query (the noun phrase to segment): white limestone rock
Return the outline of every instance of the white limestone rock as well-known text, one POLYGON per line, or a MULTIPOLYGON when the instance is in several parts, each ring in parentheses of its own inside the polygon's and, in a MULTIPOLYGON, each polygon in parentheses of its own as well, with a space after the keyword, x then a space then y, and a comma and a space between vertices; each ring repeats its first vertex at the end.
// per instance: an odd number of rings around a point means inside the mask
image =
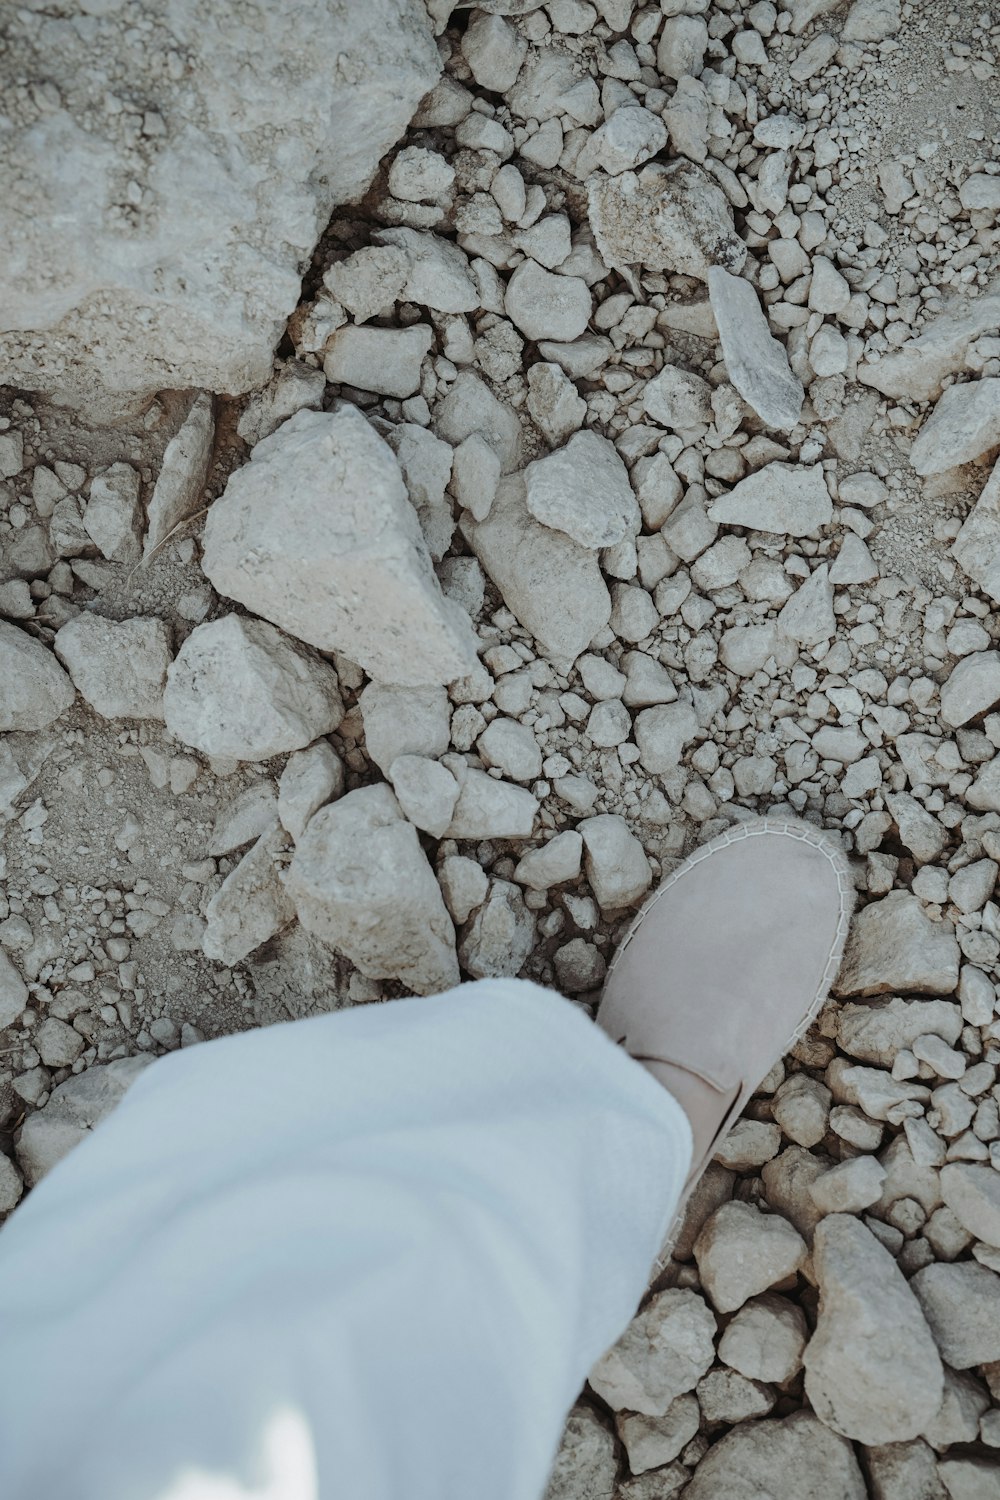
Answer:
POLYGON ((492 506, 500 482, 502 466, 500 458, 484 437, 479 432, 473 432, 454 449, 451 474, 451 491, 460 506, 468 510, 476 521, 485 520, 492 506))
POLYGON ((910 1284, 919 1301, 945 1364, 956 1370, 965 1370, 975 1366, 1000 1360, 1000 1275, 973 1260, 953 1263, 939 1262, 925 1266, 914 1275, 910 1284))
POLYGON ((776 1500, 867 1500, 868 1492, 851 1443, 830 1430, 808 1410, 801 1410, 782 1420, 773 1419, 736 1425, 709 1449, 684 1492, 684 1500, 776 1500))
POLYGON ((206 925, 201 944, 205 955, 230 967, 242 960, 295 919, 295 907, 284 885, 282 856, 287 852, 288 841, 284 831, 276 820, 227 876, 205 910, 206 925))
POLYGON ((667 129, 659 115, 641 107, 618 108, 593 133, 577 159, 574 172, 584 182, 598 169, 612 175, 639 167, 664 148, 668 138, 667 129))
POLYGON ((87 4, 87 15, 50 15, 31 5, 13 16, 3 94, 13 87, 14 56, 18 73, 47 80, 55 102, 10 127, 0 175, 7 252, 0 276, 0 382, 100 405, 108 417, 160 390, 206 389, 236 394, 261 386, 270 376, 272 353, 299 298, 301 273, 335 205, 356 200, 442 70, 425 7, 419 0, 371 0, 371 4, 332 7, 323 0, 258 12, 252 26, 235 0, 219 0, 206 27, 201 0, 174 0, 163 38, 135 46, 134 16, 112 3, 87 4), (104 108, 124 77, 141 109, 142 135, 130 109, 104 108), (57 266, 50 251, 61 243, 57 266))
POLYGON ((751 283, 721 267, 713 265, 708 272, 709 296, 721 343, 728 377, 739 393, 767 425, 780 431, 789 431, 797 424, 804 398, 803 384, 791 370, 785 348, 772 336, 766 314, 751 283))
POLYGON ((468 769, 461 784, 451 822, 445 832, 446 837, 454 839, 509 839, 531 837, 539 801, 524 788, 490 776, 484 771, 468 769))
POLYGON ((517 882, 534 890, 546 891, 555 886, 576 881, 580 874, 583 850, 583 841, 580 832, 574 829, 568 829, 557 834, 546 843, 522 856, 515 868, 513 877, 517 882))
POLYGON ((435 564, 439 563, 451 545, 455 524, 451 501, 445 492, 452 472, 453 455, 450 445, 415 423, 400 423, 386 433, 386 439, 396 456, 410 500, 414 507, 426 545, 435 564))
POLYGON ((22 1126, 16 1148, 17 1159, 28 1188, 35 1186, 57 1163, 90 1134, 93 1129, 120 1101, 133 1081, 152 1059, 147 1055, 118 1059, 106 1065, 94 1064, 54 1088, 45 1107, 28 1115, 22 1126))
POLYGON ((141 559, 144 519, 139 499, 140 477, 135 468, 126 463, 116 463, 94 475, 91 482, 89 499, 83 517, 84 529, 105 558, 132 567, 141 559))
POLYGON ((892 1257, 863 1223, 845 1213, 834 1213, 817 1225, 813 1248, 813 1263, 821 1295, 817 1327, 804 1354, 806 1392, 813 1409, 826 1425, 843 1436, 869 1444, 907 1441, 919 1435, 941 1405, 944 1374, 934 1341, 918 1302, 892 1257))
POLYGON ((910 462, 916 473, 922 476, 933 475, 976 460, 1000 443, 1000 377, 989 377, 948 387, 938 401, 931 415, 924 423, 910 450, 910 462))
POLYGON ((499 401, 483 380, 470 371, 461 371, 434 412, 435 433, 454 447, 474 433, 480 433, 501 459, 502 473, 509 474, 519 466, 521 451, 521 430, 516 412, 499 401))
POLYGON ((168 670, 162 705, 167 728, 175 738, 211 756, 257 761, 302 748, 338 727, 344 715, 336 674, 328 664, 265 623, 231 614, 194 629, 168 670))
POLYGON ((458 950, 460 965, 464 972, 477 979, 517 976, 528 958, 535 940, 535 917, 525 904, 523 896, 518 886, 506 880, 493 879, 485 900, 478 908, 460 938, 458 950))
POLYGON ((375 231, 373 237, 379 245, 393 247, 402 251, 406 258, 406 271, 399 295, 399 300, 406 300, 440 313, 457 314, 474 312, 480 305, 479 293, 470 269, 469 258, 458 245, 435 234, 406 227, 395 227, 375 231))
POLYGON ((582 426, 587 413, 586 403, 578 393, 575 386, 557 363, 540 361, 532 365, 527 372, 528 387, 527 410, 550 444, 555 447, 563 443, 582 426))
POLYGON ((795 1376, 802 1365, 802 1357, 808 1337, 808 1330, 804 1314, 796 1304, 775 1293, 765 1292, 746 1301, 727 1325, 719 1344, 719 1359, 748 1379, 784 1384, 795 1376))
POLYGON ((718 265, 738 275, 746 259, 746 246, 735 232, 731 208, 722 190, 697 164, 677 159, 668 165, 649 163, 638 172, 623 172, 613 176, 594 173, 588 185, 589 218, 599 250, 607 266, 619 270, 638 265, 653 271, 673 271, 706 281, 710 265, 718 265))
POLYGON ((278 787, 277 810, 281 824, 295 842, 299 840, 311 816, 322 806, 340 796, 344 789, 345 776, 343 763, 328 741, 321 739, 314 744, 289 756, 280 778, 278 787))
POLYGON ((536 521, 527 508, 526 484, 521 476, 502 480, 488 517, 479 523, 466 513, 460 523, 462 532, 486 572, 498 588, 506 605, 554 662, 568 667, 608 622, 611 612, 611 599, 594 550, 583 547, 566 534, 536 521))
POLYGON ((968 656, 959 661, 940 690, 941 716, 946 723, 954 728, 960 727, 990 710, 1000 699, 1000 654, 996 651, 980 651, 968 656))
POLYGON ((333 413, 301 411, 254 448, 251 462, 233 474, 222 497, 210 508, 204 536, 203 569, 217 590, 310 644, 344 653, 378 681, 407 684, 447 683, 472 671, 477 659, 469 618, 442 594, 395 456, 357 409, 345 405, 333 413))
POLYGON ((462 924, 486 897, 489 881, 487 874, 477 860, 461 855, 449 855, 442 861, 438 871, 438 878, 443 897, 456 923, 462 924))
POLYGON ((601 911, 619 909, 637 904, 652 884, 652 871, 642 845, 629 828, 624 818, 613 814, 600 814, 582 820, 577 827, 583 841, 586 876, 601 911))
POLYGON ((315 814, 298 844, 287 874, 287 887, 303 927, 343 953, 369 978, 396 978, 417 994, 432 994, 453 987, 459 979, 454 927, 414 826, 405 820, 391 789, 384 785, 358 788, 315 814))
POLYGON ((975 297, 967 306, 953 305, 944 313, 929 323, 918 336, 873 362, 859 364, 858 378, 861 383, 871 386, 892 398, 922 402, 931 400, 941 393, 944 380, 962 370, 968 351, 977 338, 996 329, 1000 321, 1000 292, 975 297))
POLYGON ((528 726, 503 715, 496 715, 476 741, 476 747, 484 766, 499 770, 502 775, 518 782, 532 782, 542 775, 542 753, 536 737, 528 726))
POLYGON ((405 755, 414 755, 435 759, 445 754, 449 748, 450 706, 446 690, 442 687, 406 687, 371 682, 364 688, 359 698, 367 755, 387 777, 396 758, 405 755))
POLYGON ((119 622, 83 611, 60 628, 53 643, 56 655, 68 671, 77 690, 99 715, 106 719, 129 718, 164 719, 163 698, 167 671, 171 661, 170 633, 165 623, 158 618, 140 617, 119 622))
POLYGON ((39 640, 4 620, 0 622, 0 732, 44 729, 73 704, 75 696, 73 684, 53 655, 39 640))
POLYGON ((652 776, 673 770, 679 765, 683 751, 694 737, 699 726, 696 713, 688 703, 675 702, 646 708, 636 716, 634 728, 635 740, 639 750, 639 762, 652 776))
POLYGON ((417 827, 435 837, 441 837, 450 824, 460 787, 451 772, 438 761, 415 755, 404 755, 396 758, 391 765, 389 776, 398 801, 406 817, 417 827))
POLYGON ((618 1459, 614 1436, 591 1407, 579 1404, 570 1412, 544 1495, 542 1500, 612 1500, 616 1486, 618 1459))
POLYGON ((796 1229, 778 1214, 765 1214, 748 1203, 733 1201, 721 1205, 708 1219, 694 1244, 694 1255, 703 1287, 718 1311, 725 1313, 737 1310, 750 1298, 764 1292, 799 1269, 806 1255, 806 1244, 796 1229))
POLYGON ((17 968, 4 950, 0 947, 0 1029, 10 1026, 18 1019, 28 1004, 29 998, 29 990, 17 968))
POLYGON ((148 524, 143 552, 146 563, 180 523, 194 515, 201 506, 214 442, 215 428, 212 395, 207 391, 201 391, 194 400, 180 428, 167 445, 148 508, 148 524))
POLYGON ((701 376, 667 363, 660 372, 645 385, 642 396, 642 403, 645 410, 656 422, 680 432, 696 431, 708 425, 713 415, 711 387, 701 376))
POLYGON ((965 520, 960 531, 951 548, 951 552, 967 575, 995 602, 1000 602, 1000 460, 998 460, 975 505, 965 520))
POLYGON ((349 325, 337 330, 326 346, 323 367, 327 380, 388 396, 403 399, 413 396, 420 388, 421 368, 433 340, 433 331, 427 324, 416 324, 402 329, 349 325))
POLYGON ((796 536, 804 536, 828 524, 832 518, 833 507, 821 463, 810 466, 794 465, 776 461, 768 464, 737 483, 734 488, 711 502, 707 511, 712 520, 719 523, 796 536))
POLYGON ((504 301, 505 310, 512 323, 529 339, 536 342, 540 340, 572 341, 584 333, 591 315, 592 300, 590 291, 585 281, 578 277, 553 273, 529 258, 516 268, 507 285, 504 301))
POLYGON ((1000 1173, 993 1167, 961 1162, 951 1162, 942 1168, 940 1180, 942 1196, 946 1205, 955 1215, 964 1228, 978 1240, 1000 1249, 1000 1173))
POLYGON ((634 1476, 655 1469, 660 1470, 678 1456, 696 1434, 700 1424, 699 1399, 692 1393, 684 1393, 673 1402, 662 1417, 652 1417, 637 1413, 620 1413, 617 1419, 617 1430, 627 1453, 629 1468, 634 1476))
POLYGON ((791 598, 785 604, 777 616, 777 627, 780 633, 804 646, 815 646, 832 638, 836 632, 833 586, 830 581, 828 565, 824 563, 815 569, 791 598))
POLYGON ((303 408, 320 409, 325 392, 326 382, 322 370, 313 368, 295 359, 289 359, 276 364, 274 376, 262 390, 252 395, 237 424, 238 435, 251 447, 272 433, 287 419, 303 408))
POLYGON ((713 1363, 716 1320, 703 1298, 690 1290, 670 1289, 657 1293, 628 1326, 616 1345, 593 1366, 588 1381, 597 1395, 616 1411, 627 1410, 651 1416, 663 1416, 678 1397, 693 1389, 713 1363))
POLYGON ((958 982, 960 953, 951 922, 931 921, 918 897, 898 889, 855 913, 840 970, 832 988, 837 995, 876 995, 899 991, 946 995, 954 993, 958 982))
POLYGON ((613 445, 608 439, 590 431, 582 431, 575 434, 563 448, 529 464, 524 472, 527 508, 537 521, 563 532, 584 547, 595 549, 611 546, 639 530, 641 520, 638 503, 633 493, 626 468, 613 445))

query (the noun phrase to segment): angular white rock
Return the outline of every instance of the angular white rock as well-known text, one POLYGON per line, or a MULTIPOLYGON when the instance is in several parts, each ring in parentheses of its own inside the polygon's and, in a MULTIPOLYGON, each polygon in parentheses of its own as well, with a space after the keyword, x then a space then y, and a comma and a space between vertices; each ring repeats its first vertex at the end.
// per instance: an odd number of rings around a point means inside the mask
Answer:
POLYGON ((751 1298, 798 1271, 807 1253, 806 1244, 795 1228, 778 1214, 765 1214, 748 1203, 733 1201, 721 1205, 708 1219, 695 1242, 694 1254, 702 1284, 713 1304, 720 1312, 733 1312, 751 1298))
POLYGON ((943 1167, 940 1179, 942 1196, 945 1203, 966 1230, 978 1240, 994 1247, 1000 1247, 1000 1173, 993 1167, 952 1161, 943 1167))
POLYGON ((321 739, 314 744, 289 756, 279 781, 277 807, 281 824, 296 842, 300 838, 310 818, 322 806, 340 796, 344 788, 344 769, 341 760, 328 741, 321 739))
POLYGON ((939 395, 944 379, 963 368, 967 352, 974 341, 1000 324, 1000 292, 974 298, 967 307, 953 305, 948 311, 928 324, 919 337, 912 339, 898 350, 884 355, 875 363, 859 365, 858 380, 896 399, 927 401, 939 395))
POLYGON ((469 768, 462 783, 451 822, 446 831, 446 837, 454 839, 503 839, 526 838, 532 835, 539 800, 523 788, 490 776, 484 771, 469 768))
POLYGON ((405 755, 396 758, 390 769, 389 776, 398 801, 407 819, 417 827, 435 837, 441 837, 450 824, 459 791, 458 783, 448 769, 438 761, 419 756, 405 755))
POLYGON ((403 755, 416 755, 436 759, 447 752, 449 745, 450 705, 444 687, 402 687, 370 682, 359 697, 367 755, 387 777, 396 758, 403 755))
POLYGON ((804 397, 802 382, 792 373, 784 347, 771 335, 767 317, 751 284, 721 267, 713 266, 708 271, 709 296, 721 343, 728 376, 734 387, 767 425, 780 431, 790 431, 798 421, 804 397))
POLYGON ((828 1427, 846 1437, 869 1444, 907 1441, 919 1435, 941 1406, 943 1371, 935 1343, 919 1304, 891 1255, 863 1223, 842 1213, 824 1218, 815 1231, 813 1258, 821 1299, 816 1330, 804 1354, 806 1393, 816 1413, 828 1427))
POLYGON ((75 697, 73 684, 53 655, 41 642, 6 621, 0 620, 0 732, 43 729, 71 706, 75 697))
POLYGON ((693 1388, 713 1363, 716 1320, 703 1298, 690 1290, 670 1289, 657 1293, 628 1326, 619 1341, 592 1368, 588 1381, 597 1395, 616 1411, 625 1409, 651 1416, 662 1416, 677 1398, 693 1388))
POLYGON ((602 910, 614 910, 637 904, 652 884, 652 871, 643 846, 629 828, 624 818, 613 814, 602 814, 581 820, 577 828, 583 840, 586 875, 594 896, 602 910))
POLYGON ((453 924, 414 827, 403 818, 398 802, 386 785, 356 789, 314 815, 296 849, 287 876, 287 888, 305 928, 346 955, 362 973, 372 978, 396 978, 417 994, 432 994, 453 987, 459 980, 453 924))
POLYGON ((558 663, 570 665, 608 623, 612 602, 594 551, 581 546, 564 533, 538 523, 527 509, 525 482, 518 476, 502 481, 487 519, 477 523, 467 513, 459 523, 463 534, 512 613, 534 637, 544 653, 558 663))
POLYGON ((53 643, 56 654, 69 672, 75 687, 102 718, 164 718, 163 699, 167 671, 171 661, 170 635, 166 624, 158 618, 140 617, 118 622, 83 611, 60 628, 53 643))
POLYGON ((851 1444, 820 1422, 811 1412, 803 1409, 784 1419, 742 1423, 734 1427, 709 1449, 684 1492, 684 1500, 778 1500, 867 1500, 868 1491, 851 1444))
POLYGON ((485 767, 498 769, 504 776, 519 782, 530 782, 540 777, 542 769, 542 753, 537 740, 529 727, 503 715, 497 715, 477 739, 476 747, 485 767))
POLYGON ((964 658, 957 664, 940 690, 941 716, 946 723, 954 728, 960 727, 989 710, 1000 700, 1000 654, 996 651, 981 651, 964 658))
POLYGON ((179 523, 194 515, 201 506, 213 447, 215 429, 212 395, 202 390, 195 399, 179 430, 166 446, 161 466, 148 507, 148 525, 143 553, 146 562, 179 523))
POLYGON ((558 364, 540 361, 532 365, 527 372, 529 392, 526 404, 529 414, 542 431, 549 443, 556 446, 562 443, 582 426, 587 413, 586 403, 578 393, 576 388, 558 364))
POLYGON ((565 533, 582 546, 593 549, 611 546, 639 529, 641 517, 625 466, 610 440, 594 432, 583 431, 575 434, 563 448, 529 464, 524 472, 527 508, 537 521, 565 533))
POLYGON ((33 1187, 73 1148, 88 1137, 94 1128, 120 1101, 133 1081, 152 1059, 146 1055, 120 1059, 105 1065, 93 1065, 54 1088, 45 1107, 28 1115, 21 1128, 16 1153, 28 1187, 33 1187))
POLYGON ((910 462, 916 473, 922 476, 933 475, 976 460, 1000 443, 1000 377, 990 377, 951 386, 942 394, 931 415, 923 425, 910 450, 910 462))
POLYGON ((582 835, 576 830, 565 830, 540 847, 530 851, 521 858, 514 870, 514 880, 534 890, 548 890, 555 886, 577 880, 580 874, 583 849, 582 835))
MULTIPOLYGON (((105 412, 114 413, 116 392, 133 402, 162 390, 210 389, 238 395, 269 379, 273 351, 300 296, 300 275, 335 206, 357 199, 442 69, 422 0, 386 0, 332 7, 324 0, 258 11, 252 26, 235 0, 218 0, 207 28, 200 0, 173 0, 163 44, 135 45, 135 33, 119 3, 96 0, 68 46, 52 45, 49 16, 33 7, 21 10, 11 48, 31 76, 44 77, 58 102, 11 125, 0 170, 0 196, 6 205, 33 203, 34 212, 7 216, 6 256, 0 274, 0 381, 89 402, 101 391, 105 412), (124 129, 121 110, 106 108, 106 91, 114 78, 125 78, 147 124, 124 129), (63 247, 57 268, 49 252, 56 241, 63 247)), ((14 83, 8 63, 0 90, 7 97, 14 83)))
POLYGON ((443 597, 395 456, 357 409, 345 406, 334 413, 301 411, 254 448, 251 462, 233 474, 222 497, 211 508, 204 533, 204 570, 217 590, 312 645, 340 651, 380 681, 409 684, 446 683, 471 672, 477 659, 468 616, 443 597))
POLYGON ((969 578, 979 585, 995 602, 1000 602, 1000 460, 997 461, 975 505, 967 517, 951 549, 953 555, 969 578))
POLYGON ((673 770, 679 765, 684 748, 694 737, 698 728, 698 718, 693 708, 683 701, 648 707, 635 718, 635 738, 639 751, 639 761, 646 771, 654 775, 673 770))
POLYGON ((648 164, 639 171, 610 176, 595 173, 588 185, 589 218, 599 251, 608 267, 621 270, 638 264, 654 271, 669 270, 706 280, 710 265, 718 265, 738 275, 746 259, 746 246, 736 233, 728 200, 713 179, 693 163, 677 160, 668 165, 648 164))
POLYGON ((933 922, 925 913, 920 898, 898 889, 880 900, 870 903, 854 916, 841 967, 832 989, 839 995, 875 995, 898 991, 935 994, 953 994, 958 983, 960 952, 950 921, 933 922))
POLYGON ((417 324, 402 329, 349 325, 338 330, 327 344, 322 367, 328 381, 354 386, 363 390, 402 399, 413 396, 420 388, 421 366, 433 340, 433 330, 426 324, 417 324))
POLYGON ((642 397, 643 408, 652 418, 663 425, 682 432, 706 425, 712 420, 712 388, 699 376, 667 363, 658 375, 646 384, 642 397))
POLYGON ((802 1365, 802 1356, 808 1337, 808 1330, 804 1314, 796 1304, 777 1294, 768 1292, 747 1300, 727 1326, 718 1347, 719 1359, 749 1379, 783 1383, 793 1378, 802 1365))
POLYGON ((344 711, 335 672, 326 662, 292 642, 267 623, 230 614, 193 630, 168 671, 163 707, 167 728, 174 737, 210 756, 259 761, 280 753, 299 749, 339 727, 344 711))
POLYGON ((456 314, 472 312, 480 305, 479 293, 470 269, 468 257, 460 247, 438 235, 406 227, 396 227, 376 231, 373 237, 380 245, 393 247, 403 251, 407 262, 406 274, 400 292, 400 299, 412 302, 438 312, 456 314))
POLYGON ((791 598, 784 605, 777 616, 777 627, 780 633, 804 646, 814 646, 830 639, 836 632, 833 587, 830 581, 828 565, 824 563, 815 569, 791 598))
POLYGON ((84 514, 84 528, 105 558, 129 565, 137 564, 142 554, 143 516, 139 500, 140 478, 136 470, 128 463, 116 463, 96 474, 91 482, 90 495, 84 514))
POLYGON ((545 269, 532 259, 526 259, 514 272, 508 283, 504 299, 507 316, 524 335, 533 341, 549 339, 564 342, 572 341, 584 332, 590 319, 592 304, 591 293, 585 281, 578 277, 559 275, 545 269))
POLYGON ((833 506, 821 463, 807 467, 773 461, 737 483, 732 490, 710 502, 708 513, 714 522, 803 537, 832 520, 833 506))
POLYGON ((460 939, 458 951, 462 970, 477 979, 516 976, 527 960, 535 940, 535 916, 528 910, 519 887, 507 880, 493 879, 485 900, 478 908, 460 939))
POLYGON ((294 920, 295 907, 285 887, 281 859, 287 848, 287 837, 276 821, 259 839, 228 875, 205 910, 206 925, 201 944, 206 956, 229 966, 236 964, 294 920))

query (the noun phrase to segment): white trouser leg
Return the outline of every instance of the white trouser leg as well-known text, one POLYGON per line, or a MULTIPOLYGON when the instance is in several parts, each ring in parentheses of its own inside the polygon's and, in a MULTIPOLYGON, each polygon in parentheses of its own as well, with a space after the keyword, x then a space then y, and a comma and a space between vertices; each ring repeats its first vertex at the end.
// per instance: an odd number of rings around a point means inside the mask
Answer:
POLYGON ((590 1369, 632 1316, 688 1171, 692 1144, 686 1117, 671 1096, 568 1002, 527 982, 503 980, 466 985, 441 996, 361 1008, 210 1042, 159 1060, 141 1075, 117 1110, 41 1183, 0 1232, 0 1491, 5 1500, 474 1500, 538 1500, 568 1408, 590 1369))

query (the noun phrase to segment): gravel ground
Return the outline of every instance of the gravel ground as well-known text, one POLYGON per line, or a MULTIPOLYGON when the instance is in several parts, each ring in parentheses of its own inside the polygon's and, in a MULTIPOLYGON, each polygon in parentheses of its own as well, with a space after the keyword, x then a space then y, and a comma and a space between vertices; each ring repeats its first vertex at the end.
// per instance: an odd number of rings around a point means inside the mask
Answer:
POLYGON ((997 1500, 1000 1470, 1000 693, 1000 18, 971 4, 740 0, 494 0, 473 11, 430 0, 444 72, 358 202, 336 212, 314 253, 267 384, 237 399, 197 387, 94 412, 10 387, 0 407, 0 1217, 121 1094, 144 1059, 206 1038, 338 1007, 515 971, 595 1006, 615 942, 650 887, 698 842, 762 810, 793 812, 835 833, 851 861, 859 905, 836 991, 813 1029, 767 1079, 695 1194, 669 1266, 571 1414, 548 1500, 997 1500))

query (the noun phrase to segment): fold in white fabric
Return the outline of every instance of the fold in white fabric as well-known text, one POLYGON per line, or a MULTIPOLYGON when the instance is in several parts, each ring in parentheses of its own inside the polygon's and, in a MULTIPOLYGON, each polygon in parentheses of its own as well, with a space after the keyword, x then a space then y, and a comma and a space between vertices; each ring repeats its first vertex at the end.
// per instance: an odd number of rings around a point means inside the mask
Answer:
POLYGON ((539 1500, 568 1410, 590 1368, 632 1317, 689 1170, 691 1131, 678 1103, 571 1003, 526 981, 498 980, 465 985, 441 996, 363 1007, 205 1043, 159 1060, 141 1074, 119 1107, 33 1191, 0 1232, 0 1496, 14 1500, 539 1500))

